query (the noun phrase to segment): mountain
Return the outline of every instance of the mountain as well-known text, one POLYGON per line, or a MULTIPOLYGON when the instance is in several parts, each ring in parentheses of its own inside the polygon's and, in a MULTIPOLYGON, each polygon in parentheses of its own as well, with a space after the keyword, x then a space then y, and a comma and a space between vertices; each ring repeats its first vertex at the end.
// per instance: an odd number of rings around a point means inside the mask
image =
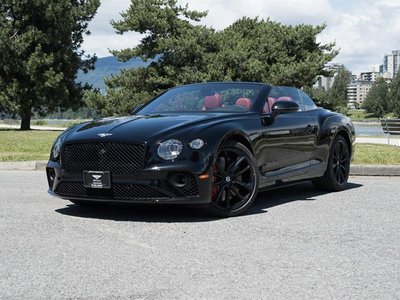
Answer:
POLYGON ((77 80, 78 82, 87 83, 93 86, 93 88, 98 88, 103 94, 105 90, 104 78, 110 77, 113 74, 119 74, 121 69, 133 68, 144 67, 149 64, 138 58, 134 58, 124 63, 119 61, 113 56, 106 57, 98 58, 95 65, 95 70, 89 71, 86 75, 81 71, 78 72, 77 80))

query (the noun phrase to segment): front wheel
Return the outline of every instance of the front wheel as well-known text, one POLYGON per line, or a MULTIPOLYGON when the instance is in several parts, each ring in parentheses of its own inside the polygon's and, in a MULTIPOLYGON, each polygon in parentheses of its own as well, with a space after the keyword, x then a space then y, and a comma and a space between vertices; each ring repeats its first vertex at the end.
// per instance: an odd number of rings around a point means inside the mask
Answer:
POLYGON ((212 201, 209 205, 209 209, 212 214, 225 217, 235 216, 244 213, 251 205, 257 196, 258 186, 258 179, 257 165, 254 157, 250 151, 242 144, 237 142, 224 145, 219 151, 213 166, 212 186, 211 197, 212 201))
POLYGON ((349 147, 346 141, 343 136, 338 135, 333 142, 330 150, 327 168, 323 176, 319 178, 313 180, 314 186, 319 189, 331 191, 339 191, 344 190, 347 184, 349 175, 350 167, 350 154, 349 147))

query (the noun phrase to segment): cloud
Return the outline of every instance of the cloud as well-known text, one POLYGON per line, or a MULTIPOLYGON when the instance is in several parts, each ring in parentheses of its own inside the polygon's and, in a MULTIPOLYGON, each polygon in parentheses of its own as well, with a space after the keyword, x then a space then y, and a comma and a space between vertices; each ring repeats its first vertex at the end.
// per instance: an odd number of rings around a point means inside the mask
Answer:
MULTIPOLYGON (((189 2, 189 9, 203 11, 208 10, 210 14, 201 22, 218 30, 223 29, 242 16, 268 18, 286 24, 299 24, 304 23, 316 25, 326 22, 329 27, 320 35, 319 40, 324 43, 335 41, 341 53, 334 61, 343 63, 354 72, 367 71, 370 65, 375 65, 381 63, 385 53, 400 47, 400 0, 367 0, 349 4, 350 1, 332 0, 200 0, 180 0, 179 3, 183 5, 189 2)), ((120 13, 128 8, 130 4, 130 0, 103 0, 97 15, 91 23, 89 29, 93 32, 91 36, 85 38, 83 48, 90 53, 97 53, 99 57, 109 55, 108 49, 121 49, 136 46, 140 40, 140 35, 133 33, 125 34, 121 36, 116 34, 110 24, 111 19, 120 19, 120 13)))
POLYGON ((129 0, 103 0, 96 15, 89 25, 90 35, 85 37, 82 47, 87 53, 95 54, 99 57, 107 56, 111 55, 109 50, 119 50, 136 46, 140 41, 140 35, 136 33, 127 33, 123 35, 118 35, 110 24, 111 20, 120 20, 121 18, 120 13, 128 9, 130 2, 129 0))
POLYGON ((384 54, 392 50, 400 48, 400 20, 398 17, 400 14, 400 2, 389 0, 384 0, 377 3, 370 1, 358 6, 352 12, 342 12, 337 14, 336 22, 329 24, 325 32, 322 33, 320 39, 324 42, 335 40, 337 45, 340 49, 340 55, 334 60, 343 63, 351 69, 355 73, 368 70, 368 66, 382 63, 384 54))

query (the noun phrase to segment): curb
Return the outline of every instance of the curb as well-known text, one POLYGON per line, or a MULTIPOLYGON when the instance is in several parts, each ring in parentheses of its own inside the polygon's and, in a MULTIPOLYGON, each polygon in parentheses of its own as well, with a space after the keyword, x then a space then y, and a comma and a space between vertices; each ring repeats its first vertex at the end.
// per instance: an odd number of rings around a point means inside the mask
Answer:
POLYGON ((351 165, 350 174, 350 175, 357 176, 400 176, 400 165, 351 165))
POLYGON ((5 170, 24 171, 28 171, 45 170, 47 163, 47 161, 24 161, 22 162, 0 162, 0 170, 5 170))
MULTIPOLYGON (((351 165, 350 174, 352 176, 400 176, 400 165, 351 165)), ((41 171, 45 170, 48 161, 25 161, 23 162, 0 162, 0 170, 29 171, 41 171)))

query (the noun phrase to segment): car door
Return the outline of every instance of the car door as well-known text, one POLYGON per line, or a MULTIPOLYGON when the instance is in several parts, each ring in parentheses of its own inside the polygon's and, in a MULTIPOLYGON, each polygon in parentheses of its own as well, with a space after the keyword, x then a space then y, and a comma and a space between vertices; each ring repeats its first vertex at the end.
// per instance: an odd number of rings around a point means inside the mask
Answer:
POLYGON ((315 146, 317 131, 317 126, 315 122, 304 108, 303 102, 298 89, 287 87, 273 87, 268 98, 269 103, 266 113, 261 115, 262 121, 262 138, 259 142, 262 144, 260 153, 262 174, 268 178, 268 181, 274 181, 286 178, 296 179, 296 175, 300 178, 308 172, 310 166, 311 156, 315 146), (273 117, 270 110, 275 101, 293 101, 299 105, 299 112, 281 113, 273 117))

